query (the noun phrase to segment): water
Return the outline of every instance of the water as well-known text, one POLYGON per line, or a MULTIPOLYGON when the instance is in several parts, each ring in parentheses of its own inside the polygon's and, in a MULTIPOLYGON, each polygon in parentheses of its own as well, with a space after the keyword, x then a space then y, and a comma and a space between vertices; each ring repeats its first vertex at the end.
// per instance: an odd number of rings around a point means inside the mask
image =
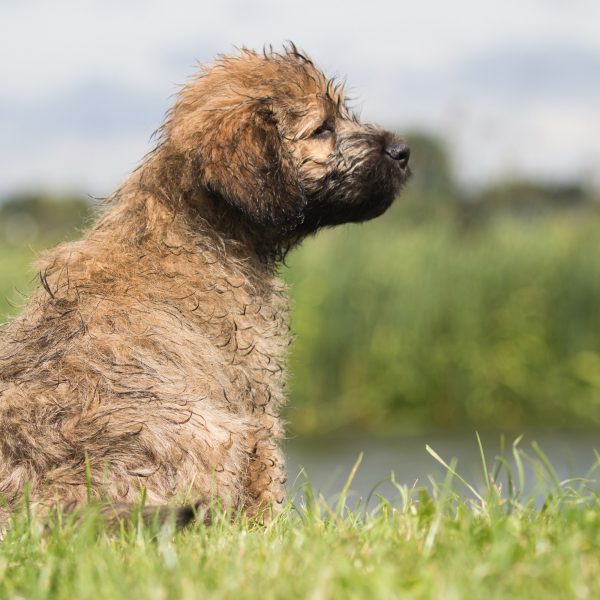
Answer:
MULTIPOLYGON (((456 457, 458 472, 477 489, 483 486, 482 464, 475 433, 436 433, 425 435, 381 438, 347 434, 328 438, 308 439, 299 438, 287 440, 284 446, 287 459, 290 489, 296 489, 294 478, 303 467, 313 488, 331 500, 341 491, 359 455, 363 453, 362 462, 351 486, 350 504, 354 505, 359 498, 366 499, 373 490, 392 500, 399 496, 389 479, 392 472, 399 484, 431 487, 429 476, 442 483, 447 471, 425 449, 427 443, 448 463, 456 457)), ((550 461, 555 470, 559 480, 584 476, 596 461, 594 449, 600 450, 600 432, 579 432, 542 432, 526 434, 519 445, 531 458, 536 456, 530 442, 536 441, 550 461)), ((494 458, 500 451, 500 434, 481 435, 489 470, 494 458)), ((545 478, 526 462, 526 492, 536 491, 536 481, 545 478)), ((506 437, 506 456, 512 466, 511 445, 515 437, 506 437)), ((595 473, 593 477, 600 478, 600 473, 595 473)))

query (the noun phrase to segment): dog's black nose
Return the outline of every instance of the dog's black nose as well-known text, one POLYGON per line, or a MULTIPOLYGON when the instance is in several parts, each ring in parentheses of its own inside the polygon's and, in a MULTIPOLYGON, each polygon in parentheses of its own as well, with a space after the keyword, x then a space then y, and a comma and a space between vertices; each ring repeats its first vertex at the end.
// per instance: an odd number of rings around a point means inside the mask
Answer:
POLYGON ((401 167, 405 169, 408 164, 410 155, 410 149, 408 145, 402 142, 397 141, 393 141, 387 145, 384 152, 394 160, 399 161, 401 167))

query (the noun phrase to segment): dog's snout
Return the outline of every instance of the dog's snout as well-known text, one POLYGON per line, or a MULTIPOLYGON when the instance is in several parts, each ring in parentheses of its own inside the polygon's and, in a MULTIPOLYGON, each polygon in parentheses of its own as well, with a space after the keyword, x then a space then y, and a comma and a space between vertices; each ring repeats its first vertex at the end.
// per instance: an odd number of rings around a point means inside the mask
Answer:
POLYGON ((399 162, 401 167, 404 168, 408 165, 410 154, 410 149, 408 145, 404 142, 400 142, 396 140, 388 144, 385 148, 385 153, 389 156, 394 160, 399 162))

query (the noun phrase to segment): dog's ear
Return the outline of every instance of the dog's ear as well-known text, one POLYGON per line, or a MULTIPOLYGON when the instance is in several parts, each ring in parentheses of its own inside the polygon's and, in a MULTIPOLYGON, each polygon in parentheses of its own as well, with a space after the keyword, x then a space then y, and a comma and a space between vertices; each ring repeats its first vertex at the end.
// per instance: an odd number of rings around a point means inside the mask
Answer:
POLYGON ((275 116, 267 100, 251 99, 234 107, 214 111, 206 120, 205 126, 197 140, 196 152, 198 173, 201 185, 244 214, 246 218, 257 225, 290 230, 298 225, 303 215, 303 195, 292 159, 282 139, 275 116))

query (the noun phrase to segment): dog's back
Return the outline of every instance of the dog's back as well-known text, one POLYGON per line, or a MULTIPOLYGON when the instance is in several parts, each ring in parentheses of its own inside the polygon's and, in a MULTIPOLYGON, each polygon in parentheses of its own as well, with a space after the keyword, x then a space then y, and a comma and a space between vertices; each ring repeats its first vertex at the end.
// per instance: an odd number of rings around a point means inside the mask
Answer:
MULTIPOLYGON (((287 345, 286 302, 273 271, 237 257, 236 250, 212 232, 188 231, 187 225, 156 202, 123 189, 104 219, 81 241, 62 246, 48 253, 40 266, 41 285, 22 314, 7 326, 0 341, 0 492, 12 506, 20 499, 25 483, 32 485, 32 496, 54 501, 84 500, 87 496, 86 468, 91 468, 93 492, 106 501, 135 502, 143 485, 149 504, 164 504, 174 497, 194 499, 214 495, 232 507, 251 506, 264 482, 248 487, 250 471, 260 472, 264 465, 252 465, 265 436, 273 447, 273 461, 281 461, 274 443, 280 431, 276 416, 282 402, 283 352, 287 345)), ((280 483, 273 492, 281 500, 280 483)))

